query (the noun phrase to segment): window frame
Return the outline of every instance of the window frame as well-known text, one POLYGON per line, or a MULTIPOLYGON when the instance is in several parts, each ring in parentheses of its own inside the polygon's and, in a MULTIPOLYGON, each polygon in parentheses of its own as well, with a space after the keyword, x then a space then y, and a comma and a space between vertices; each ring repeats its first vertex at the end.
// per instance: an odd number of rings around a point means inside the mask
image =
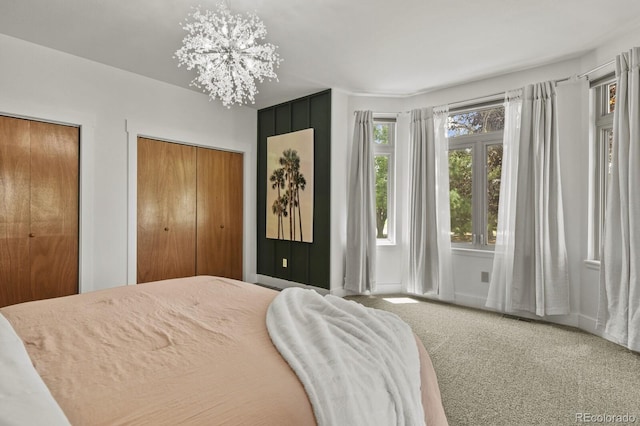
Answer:
MULTIPOLYGON (((373 152, 374 162, 376 156, 386 156, 389 158, 388 163, 387 195, 387 238, 376 238, 376 245, 396 245, 396 179, 395 172, 396 168, 397 122, 395 115, 377 114, 373 114, 373 125, 382 124, 389 125, 389 139, 387 144, 377 144, 373 141, 373 152)), ((374 196, 375 194, 375 183, 374 181, 374 196)))
POLYGON ((600 245, 604 222, 609 153, 608 133, 613 132, 613 121, 614 111, 609 112, 609 86, 617 81, 614 74, 608 74, 590 84, 590 104, 591 120, 589 140, 590 144, 589 167, 589 215, 588 219, 589 225, 587 258, 591 261, 600 262, 600 245))
MULTIPOLYGON (((488 224, 488 174, 487 163, 489 147, 495 145, 503 145, 504 128, 503 130, 454 136, 447 136, 448 144, 448 154, 451 150, 471 148, 472 162, 472 241, 468 242, 451 242, 452 249, 470 249, 488 251, 494 251, 495 244, 488 244, 487 232, 488 224), (482 198, 482 202, 477 202, 478 197, 482 198)), ((449 117, 457 114, 504 106, 503 102, 500 100, 453 109, 449 111, 449 117)))

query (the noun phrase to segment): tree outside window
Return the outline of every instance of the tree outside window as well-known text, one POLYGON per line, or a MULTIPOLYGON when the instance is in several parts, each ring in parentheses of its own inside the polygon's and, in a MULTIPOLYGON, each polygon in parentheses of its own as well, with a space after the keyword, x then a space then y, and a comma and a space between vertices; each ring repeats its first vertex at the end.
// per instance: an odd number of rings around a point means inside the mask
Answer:
POLYGON ((373 141, 375 181, 376 223, 377 239, 380 241, 393 242, 394 233, 393 208, 394 193, 393 178, 395 143, 395 119, 388 119, 374 118, 374 128, 373 141))
POLYGON ((504 125, 504 108, 500 105, 493 105, 488 107, 451 112, 448 118, 447 136, 449 140, 449 170, 451 233, 451 240, 455 247, 489 248, 495 244, 497 233, 497 221, 500 187, 502 156, 502 137, 504 125))
POLYGON ((451 233, 451 241, 468 243, 472 241, 472 206, 473 180, 472 157, 472 148, 464 148, 460 149, 453 149, 449 151, 450 199, 451 233))

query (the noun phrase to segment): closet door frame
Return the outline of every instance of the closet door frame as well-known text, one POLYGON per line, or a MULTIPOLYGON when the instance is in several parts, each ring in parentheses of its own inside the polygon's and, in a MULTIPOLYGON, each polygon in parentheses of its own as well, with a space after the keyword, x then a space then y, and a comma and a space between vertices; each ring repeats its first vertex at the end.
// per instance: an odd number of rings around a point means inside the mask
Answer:
POLYGON ((255 191, 251 198, 247 189, 247 182, 255 182, 255 171, 251 173, 250 168, 252 164, 255 169, 254 146, 250 143, 241 143, 231 146, 215 141, 215 136, 167 127, 156 124, 143 123, 133 120, 126 120, 126 129, 128 137, 128 232, 127 279, 127 285, 137 285, 137 167, 138 137, 208 149, 213 149, 243 154, 243 258, 243 280, 251 282, 256 281, 255 268, 255 246, 251 250, 246 242, 252 240, 247 238, 248 234, 255 236, 255 218, 249 215, 256 211, 251 199, 255 199, 255 191), (212 146, 211 141, 217 144, 212 146))
POLYGON ((94 115, 67 110, 54 106, 49 106, 0 97, 0 115, 8 117, 75 127, 79 129, 79 145, 78 220, 78 292, 82 293, 94 290, 92 277, 93 265, 93 257, 91 249, 93 245, 93 236, 91 218, 93 217, 92 190, 94 179, 93 167, 89 166, 93 155, 95 139, 94 133, 96 119, 94 115))

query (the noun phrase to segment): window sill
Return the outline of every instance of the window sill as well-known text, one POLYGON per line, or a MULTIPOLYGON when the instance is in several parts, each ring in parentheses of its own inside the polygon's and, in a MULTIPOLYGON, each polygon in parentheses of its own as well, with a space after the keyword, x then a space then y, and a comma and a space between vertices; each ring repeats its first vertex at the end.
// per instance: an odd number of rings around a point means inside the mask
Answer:
POLYGON ((388 239, 377 239, 376 242, 377 247, 394 247, 396 246, 396 242, 388 239))
POLYGON ((600 271, 600 261, 598 260, 592 260, 586 259, 585 261, 584 259, 584 264, 587 269, 596 270, 600 271))
POLYGON ((470 248, 452 247, 452 254, 455 255, 469 256, 473 257, 490 258, 494 258, 494 250, 487 250, 470 248))

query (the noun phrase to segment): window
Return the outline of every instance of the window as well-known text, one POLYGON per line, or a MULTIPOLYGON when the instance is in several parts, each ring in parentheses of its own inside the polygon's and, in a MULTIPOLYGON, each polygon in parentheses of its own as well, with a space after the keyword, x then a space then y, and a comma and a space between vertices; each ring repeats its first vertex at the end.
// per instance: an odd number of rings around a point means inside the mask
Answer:
POLYGON ((376 219, 377 239, 378 243, 387 244, 393 244, 395 240, 395 223, 394 219, 395 203, 395 195, 394 174, 395 156, 396 122, 395 118, 374 117, 374 133, 373 142, 376 200, 376 219))
POLYGON ((591 132, 591 157, 590 204, 590 216, 589 221, 590 225, 588 258, 592 260, 599 260, 599 250, 604 220, 607 181, 610 174, 613 137, 613 117, 616 101, 616 82, 610 77, 604 80, 596 81, 592 88, 592 105, 594 121, 591 132))
POLYGON ((450 112, 447 124, 447 136, 449 140, 449 171, 451 227, 451 240, 454 247, 490 249, 495 245, 497 232, 497 220, 501 173, 504 120, 504 106, 495 104, 450 112))

